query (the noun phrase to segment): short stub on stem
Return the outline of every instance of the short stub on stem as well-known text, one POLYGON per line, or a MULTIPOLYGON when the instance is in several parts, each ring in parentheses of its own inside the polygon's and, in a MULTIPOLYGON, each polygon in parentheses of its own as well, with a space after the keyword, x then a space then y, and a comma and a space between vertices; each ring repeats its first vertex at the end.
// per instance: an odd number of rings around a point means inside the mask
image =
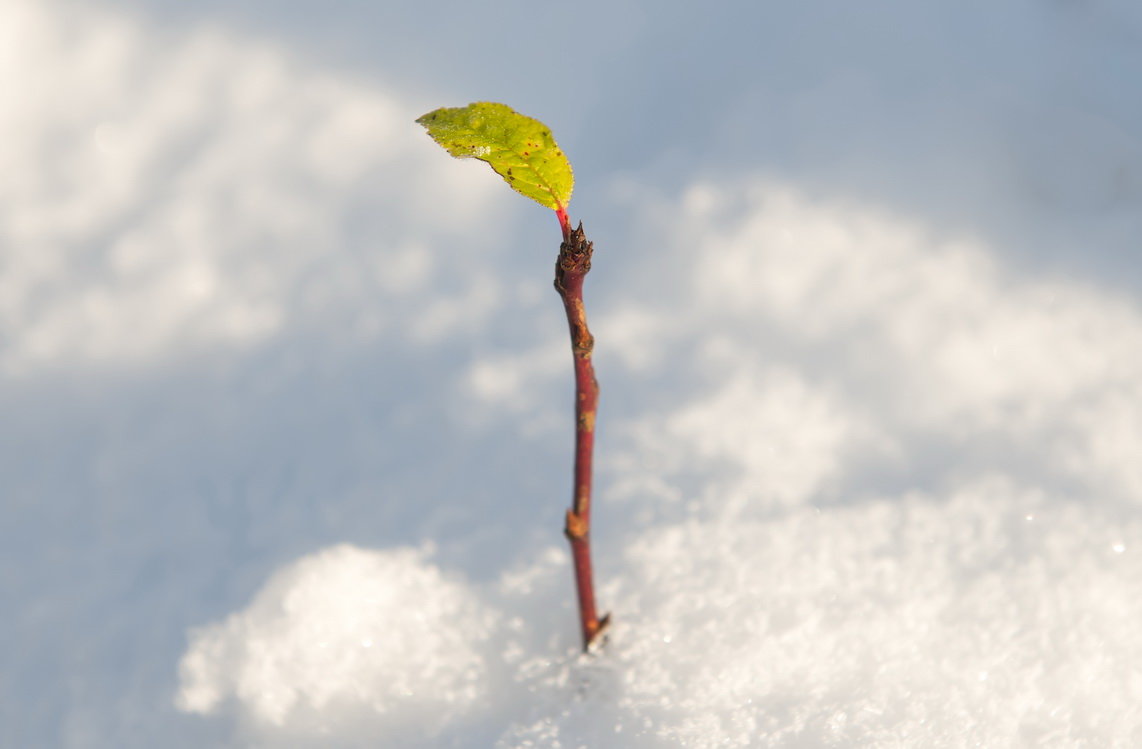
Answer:
MULTIPOLYGON (((568 291, 576 292, 567 288, 567 282, 576 276, 579 286, 577 292, 579 304, 582 304, 581 292, 582 277, 590 271, 593 252, 593 243, 587 240, 581 221, 577 228, 569 231, 565 240, 561 243, 556 265, 555 285, 557 290, 565 299, 568 291)), ((584 320, 582 326, 586 327, 584 320)))

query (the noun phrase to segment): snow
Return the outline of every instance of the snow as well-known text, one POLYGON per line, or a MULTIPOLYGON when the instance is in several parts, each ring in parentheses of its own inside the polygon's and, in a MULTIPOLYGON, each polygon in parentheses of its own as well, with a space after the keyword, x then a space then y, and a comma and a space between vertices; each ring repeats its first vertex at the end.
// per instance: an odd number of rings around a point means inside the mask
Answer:
POLYGON ((407 732, 424 732, 424 728, 471 709, 485 691, 485 666, 478 644, 488 635, 490 616, 464 585, 446 579, 439 570, 424 561, 424 553, 411 549, 372 551, 341 544, 309 556, 275 574, 247 609, 222 624, 197 633, 182 663, 181 709, 212 714, 226 695, 234 695, 259 723, 321 738, 355 721, 354 712, 386 719, 385 733, 395 740, 403 723, 407 732))
POLYGON ((91 4, 6 0, 0 13, 0 317, 0 604, 0 745, 16 747, 519 747, 1136 746, 1142 743, 1142 326, 1136 258, 1142 208, 1142 108, 1132 94, 1142 70, 1142 16, 1130 4, 878 5, 846 20, 810 3, 788 10, 742 7, 738 23, 717 12, 587 3, 579 12, 601 30, 579 66, 513 69, 511 53, 539 55, 545 42, 522 33, 510 52, 468 38, 505 21, 445 10, 320 12, 306 3, 181 6, 156 0, 91 4), (412 121, 425 110, 498 98, 551 124, 580 179, 572 212, 597 245, 587 296, 602 389, 594 540, 600 602, 615 624, 600 654, 580 656, 561 516, 570 495, 570 351, 550 276, 558 225, 479 166, 447 158, 412 121), (398 60, 431 41, 413 72, 398 60), (512 82, 476 91, 480 76, 512 82))

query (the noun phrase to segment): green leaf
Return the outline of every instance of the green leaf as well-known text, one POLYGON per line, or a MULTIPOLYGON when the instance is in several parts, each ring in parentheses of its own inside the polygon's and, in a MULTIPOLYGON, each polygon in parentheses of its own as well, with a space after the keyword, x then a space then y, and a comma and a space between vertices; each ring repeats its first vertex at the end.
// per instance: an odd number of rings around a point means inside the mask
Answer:
POLYGON ((516 112, 507 106, 499 103, 479 102, 460 108, 440 108, 421 117, 416 121, 425 127, 432 138, 452 155, 459 158, 476 158, 486 162, 518 192, 556 211, 564 210, 571 197, 574 181, 571 167, 566 157, 554 140, 549 129, 539 121, 516 112))

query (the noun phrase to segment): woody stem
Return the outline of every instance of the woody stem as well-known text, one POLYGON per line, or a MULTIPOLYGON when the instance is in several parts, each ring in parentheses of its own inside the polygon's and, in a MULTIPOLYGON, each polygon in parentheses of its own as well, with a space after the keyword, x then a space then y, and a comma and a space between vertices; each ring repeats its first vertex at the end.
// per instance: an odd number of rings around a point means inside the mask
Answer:
POLYGON ((599 388, 595 377, 592 359, 594 340, 588 328, 583 300, 583 282, 591 266, 593 244, 586 240, 581 222, 578 228, 565 233, 556 266, 555 287, 562 299, 567 314, 572 346, 576 393, 575 404, 575 447, 573 499, 571 509, 566 512, 565 534, 570 542, 584 651, 588 651, 604 631, 609 621, 609 614, 599 619, 596 608, 590 550, 590 522, 593 450, 599 388))

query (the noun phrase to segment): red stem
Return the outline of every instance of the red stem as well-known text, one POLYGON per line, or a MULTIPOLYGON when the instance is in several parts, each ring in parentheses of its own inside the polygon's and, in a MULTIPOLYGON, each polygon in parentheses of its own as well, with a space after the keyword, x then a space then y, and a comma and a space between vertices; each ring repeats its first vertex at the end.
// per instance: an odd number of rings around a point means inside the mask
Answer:
POLYGON ((584 651, 588 651, 604 631, 609 621, 609 615, 598 619, 595 600, 590 550, 590 521, 593 448, 599 388, 596 381, 592 360, 594 340, 588 328, 583 300, 583 284, 586 274, 590 270, 593 244, 587 241, 581 224, 571 232, 565 211, 559 210, 560 222, 565 229, 565 240, 561 245, 556 267, 555 286, 563 301, 571 335, 576 389, 575 412, 576 427, 573 502, 566 515, 565 533, 571 546, 584 651))
POLYGON ((563 238, 563 242, 569 242, 571 233, 570 223, 568 215, 564 206, 557 204, 556 213, 560 226, 563 238))

